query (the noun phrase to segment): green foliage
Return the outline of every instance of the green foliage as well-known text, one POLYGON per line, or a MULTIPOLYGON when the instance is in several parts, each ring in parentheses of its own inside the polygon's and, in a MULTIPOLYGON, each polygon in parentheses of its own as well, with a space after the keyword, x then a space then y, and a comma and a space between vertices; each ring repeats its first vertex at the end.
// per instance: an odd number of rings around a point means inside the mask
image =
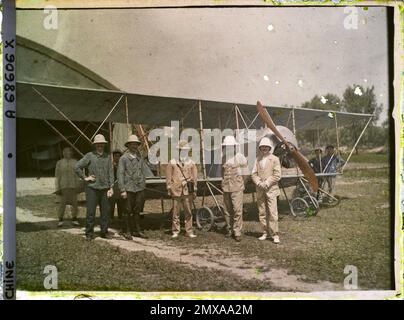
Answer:
MULTIPOLYGON (((336 94, 328 93, 321 97, 316 95, 309 101, 303 103, 300 107, 305 108, 324 110, 341 111, 356 113, 362 113, 373 114, 374 116, 357 147, 357 152, 359 147, 366 147, 370 148, 382 146, 388 146, 389 142, 388 121, 383 122, 382 126, 377 126, 376 123, 379 118, 382 109, 382 105, 377 103, 376 96, 374 92, 374 86, 365 88, 359 85, 354 84, 353 86, 348 86, 340 99, 336 94)), ((298 139, 304 144, 314 147, 318 145, 336 144, 336 130, 332 129, 318 130, 314 127, 313 129, 298 133, 298 139)), ((346 126, 339 131, 340 145, 352 147, 359 137, 361 132, 366 124, 367 120, 353 121, 351 125, 346 126)))
POLYGON ((374 86, 366 88, 366 89, 359 85, 353 85, 352 87, 348 86, 343 95, 342 105, 343 105, 342 111, 345 111, 355 113, 363 113, 374 114, 372 122, 374 123, 378 120, 382 107, 382 105, 377 104, 376 97, 374 93, 374 86), (356 93, 356 91, 361 92, 361 95, 356 93))
MULTIPOLYGON (((298 140, 303 142, 303 144, 310 144, 313 148, 317 146, 323 146, 329 144, 335 144, 336 138, 336 134, 335 129, 331 129, 319 130, 316 128, 311 129, 302 132, 298 132, 298 140)), ((325 110, 340 111, 341 109, 341 99, 337 95, 330 93, 325 94, 327 95, 321 96, 315 95, 311 100, 306 102, 301 105, 301 109, 302 108, 325 110)))
POLYGON ((301 105, 302 108, 307 108, 323 110, 327 110, 340 111, 341 105, 341 101, 340 99, 337 95, 329 93, 323 96, 325 99, 325 103, 322 102, 322 98, 317 95, 314 96, 311 100, 311 101, 306 102, 301 105))
MULTIPOLYGON (((374 126, 379 117, 383 105, 377 104, 376 97, 374 93, 374 86, 366 88, 366 89, 358 85, 348 86, 343 95, 343 100, 342 102, 344 111, 356 113, 366 113, 374 115, 370 125, 364 135, 362 140, 358 146, 366 146, 371 147, 383 145, 388 145, 388 132, 387 128, 378 127, 374 126), (361 91, 361 95, 357 93, 361 91)), ((355 143, 359 136, 364 126, 359 123, 354 121, 347 131, 346 129, 345 140, 348 142, 355 143)), ((358 147, 356 151, 358 152, 358 147)))

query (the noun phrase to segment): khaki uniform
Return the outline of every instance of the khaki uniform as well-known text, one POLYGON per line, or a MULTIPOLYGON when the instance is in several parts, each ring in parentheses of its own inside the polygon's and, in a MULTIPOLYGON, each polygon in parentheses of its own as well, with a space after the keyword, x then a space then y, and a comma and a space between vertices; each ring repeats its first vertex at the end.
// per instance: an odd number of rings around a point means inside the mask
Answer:
POLYGON ((238 153, 235 156, 228 159, 222 164, 222 186, 225 209, 224 213, 227 226, 229 232, 233 232, 234 236, 241 236, 242 225, 243 223, 242 217, 243 209, 243 192, 245 188, 244 181, 244 176, 248 175, 247 160, 242 154, 238 153))
POLYGON ((193 234, 192 213, 192 203, 194 194, 190 194, 185 181, 194 181, 195 192, 197 185, 197 168, 195 163, 190 159, 186 160, 185 163, 172 159, 169 163, 166 170, 166 183, 167 189, 173 200, 173 208, 172 229, 173 233, 180 233, 180 221, 179 217, 181 204, 183 206, 185 217, 185 229, 187 234, 193 234))
POLYGON ((60 193, 61 197, 60 200, 60 204, 58 212, 58 217, 61 222, 64 218, 65 208, 68 204, 72 205, 72 218, 76 220, 78 211, 77 196, 80 185, 80 181, 75 172, 75 167, 77 160, 73 159, 69 159, 63 158, 56 163, 55 174, 55 188, 57 193, 60 193))
POLYGON ((252 180, 256 186, 257 196, 257 202, 260 222, 262 226, 263 232, 272 236, 278 235, 278 221, 277 198, 280 194, 278 182, 281 178, 281 167, 279 158, 271 154, 257 157, 252 173, 252 180), (265 185, 264 188, 258 185, 261 183, 265 185))

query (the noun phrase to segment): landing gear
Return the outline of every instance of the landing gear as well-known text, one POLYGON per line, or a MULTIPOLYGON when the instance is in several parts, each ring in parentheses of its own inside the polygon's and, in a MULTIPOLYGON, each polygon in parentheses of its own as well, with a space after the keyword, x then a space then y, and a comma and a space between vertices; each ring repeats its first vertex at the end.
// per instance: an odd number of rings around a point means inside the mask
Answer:
POLYGON ((293 198, 290 203, 290 207, 292 215, 296 217, 306 217, 313 216, 317 214, 319 210, 319 206, 318 202, 314 197, 310 196, 310 198, 305 197, 307 198, 297 197, 293 198))
POLYGON ((196 222, 198 229, 205 231, 210 231, 215 228, 219 229, 225 226, 226 224, 224 217, 224 207, 220 205, 216 206, 212 209, 206 206, 203 207, 196 210, 196 222))
POLYGON ((215 223, 215 217, 213 212, 209 207, 205 206, 196 210, 196 222, 198 229, 199 229, 203 231, 210 231, 213 227, 215 223))

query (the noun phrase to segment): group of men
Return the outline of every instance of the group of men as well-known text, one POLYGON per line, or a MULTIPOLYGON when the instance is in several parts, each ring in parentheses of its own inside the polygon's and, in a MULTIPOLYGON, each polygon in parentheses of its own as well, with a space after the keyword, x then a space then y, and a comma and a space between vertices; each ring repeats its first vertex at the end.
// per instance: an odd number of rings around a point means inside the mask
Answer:
POLYGON ((345 164, 345 160, 342 159, 335 150, 334 145, 328 145, 325 149, 325 154, 323 157, 323 152, 321 147, 316 147, 314 151, 315 153, 315 157, 309 161, 309 163, 313 169, 314 173, 325 173, 330 175, 322 178, 320 177, 318 178, 319 186, 327 191, 331 195, 334 193, 335 189, 337 168, 345 164))
MULTIPOLYGON (((278 183, 281 178, 281 167, 279 158, 273 155, 273 147, 270 139, 263 137, 259 144, 259 153, 255 161, 251 176, 252 180, 256 187, 257 195, 257 203, 262 234, 258 239, 261 240, 272 239, 274 243, 279 243, 277 199, 280 193, 278 183)), ((233 136, 226 136, 222 144, 223 149, 222 170, 222 187, 224 203, 224 213, 227 226, 227 237, 233 237, 237 242, 241 241, 243 220, 242 216, 243 210, 243 196, 245 187, 245 183, 249 175, 247 159, 242 154, 237 151, 239 144, 233 136)))
MULTIPOLYGON (((73 207, 73 223, 77 226, 77 188, 81 181, 85 186, 87 209, 85 233, 88 241, 94 239, 94 229, 96 206, 100 207, 101 238, 110 238, 108 231, 109 218, 113 215, 116 204, 118 208, 118 216, 123 217, 122 234, 129 241, 133 236, 147 238, 141 229, 140 214, 144 209, 146 180, 150 170, 138 151, 141 143, 136 135, 130 135, 125 145, 127 152, 114 151, 112 158, 106 150, 107 142, 102 134, 97 134, 93 140, 94 149, 78 161, 72 159, 72 151, 68 148, 63 149, 63 159, 56 164, 56 189, 60 191, 61 201, 59 212, 59 226, 63 225, 65 207, 69 202, 73 207)), ((279 159, 272 154, 273 148, 270 139, 264 137, 259 144, 259 152, 251 174, 252 181, 256 185, 258 210, 262 233, 258 240, 270 239, 279 244, 277 198, 280 192, 278 182, 281 178, 281 167, 279 159)), ((177 238, 180 233, 180 210, 182 205, 185 216, 185 237, 196 238, 193 228, 192 214, 193 202, 196 197, 198 177, 196 163, 189 157, 190 147, 187 141, 180 140, 177 146, 178 155, 170 160, 166 168, 166 185, 168 194, 173 199, 172 237, 177 238)), ((227 225, 226 237, 233 237, 237 242, 241 241, 243 222, 243 196, 246 180, 250 175, 246 158, 238 150, 238 143, 233 136, 226 136, 223 141, 222 178, 222 186, 224 206, 224 214, 227 225)))
POLYGON ((129 240, 134 236, 146 238, 140 227, 140 214, 143 210, 145 199, 144 193, 146 176, 149 175, 150 170, 138 151, 140 141, 136 135, 130 135, 125 145, 128 151, 123 154, 118 150, 113 151, 112 159, 106 148, 107 142, 103 135, 99 134, 94 137, 94 150, 85 154, 83 158, 78 161, 72 159, 72 153, 70 148, 64 148, 63 153, 63 159, 58 161, 55 172, 56 188, 61 193, 61 200, 59 210, 59 221, 58 226, 63 226, 63 221, 66 204, 71 204, 73 208, 72 213, 73 224, 78 225, 77 216, 77 195, 80 183, 84 181, 86 198, 86 223, 85 232, 87 241, 94 239, 94 229, 96 209, 99 205, 100 213, 101 238, 111 238, 108 232, 109 218, 114 216, 115 204, 118 209, 118 215, 123 219, 122 232, 124 237, 129 240))

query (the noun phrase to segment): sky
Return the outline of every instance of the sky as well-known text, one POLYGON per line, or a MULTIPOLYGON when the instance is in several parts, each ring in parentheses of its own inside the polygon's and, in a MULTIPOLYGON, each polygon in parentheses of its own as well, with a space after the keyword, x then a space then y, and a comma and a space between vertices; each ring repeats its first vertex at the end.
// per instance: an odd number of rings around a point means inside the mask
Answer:
POLYGON ((346 12, 343 7, 313 8, 260 8, 149 9, 57 10, 57 29, 48 29, 43 25, 50 13, 39 10, 25 10, 17 12, 17 34, 45 45, 87 67, 122 90, 134 93, 254 104, 259 99, 267 105, 290 105, 299 106, 313 97, 333 93, 341 97, 347 85, 375 86, 376 100, 384 106, 379 124, 387 117, 388 103, 388 70, 386 8, 370 7, 366 10, 354 8, 357 12, 346 12))

